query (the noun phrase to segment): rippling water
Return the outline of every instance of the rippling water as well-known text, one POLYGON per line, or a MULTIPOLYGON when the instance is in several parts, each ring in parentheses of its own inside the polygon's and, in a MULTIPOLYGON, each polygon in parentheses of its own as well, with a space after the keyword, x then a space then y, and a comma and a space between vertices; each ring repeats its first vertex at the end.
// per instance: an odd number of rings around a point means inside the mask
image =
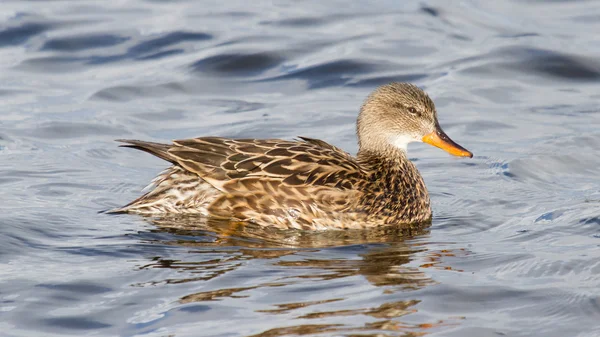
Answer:
POLYGON ((276 336, 299 335, 338 336, 600 336, 600 57, 600 4, 592 1, 316 1, 263 3, 238 1, 12 1, 3 1, 0 8, 0 332, 4 336, 276 336), (354 121, 361 101, 375 86, 392 81, 411 81, 425 88, 437 103, 441 123, 452 138, 476 154, 472 160, 451 158, 440 150, 418 144, 409 148, 431 192, 434 214, 432 227, 316 233, 271 230, 231 223, 210 223, 199 227, 193 218, 146 219, 131 215, 111 216, 97 212, 129 202, 167 164, 146 154, 116 147, 114 138, 135 138, 158 141, 205 135, 290 138, 300 135, 320 138, 355 152, 354 121))

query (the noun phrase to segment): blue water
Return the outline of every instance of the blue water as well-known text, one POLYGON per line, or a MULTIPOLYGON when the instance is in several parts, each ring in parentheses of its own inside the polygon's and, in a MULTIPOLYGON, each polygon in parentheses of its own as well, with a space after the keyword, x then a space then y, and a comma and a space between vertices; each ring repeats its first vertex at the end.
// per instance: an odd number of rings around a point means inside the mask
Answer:
POLYGON ((6 1, 0 3, 0 335, 5 336, 390 336, 600 336, 600 34, 600 4, 592 1, 284 1, 274 2, 216 1, 6 1), (361 101, 378 85, 393 81, 410 81, 424 88, 436 102, 440 123, 452 138, 476 154, 473 159, 452 158, 438 149, 421 144, 410 145, 409 152, 422 173, 432 197, 434 217, 430 228, 316 233, 285 232, 224 223, 199 224, 193 219, 146 219, 132 215, 111 216, 97 212, 130 202, 168 164, 144 153, 116 147, 115 138, 131 138, 162 142, 194 136, 275 137, 290 139, 299 135, 322 139, 355 153, 354 123, 361 101))

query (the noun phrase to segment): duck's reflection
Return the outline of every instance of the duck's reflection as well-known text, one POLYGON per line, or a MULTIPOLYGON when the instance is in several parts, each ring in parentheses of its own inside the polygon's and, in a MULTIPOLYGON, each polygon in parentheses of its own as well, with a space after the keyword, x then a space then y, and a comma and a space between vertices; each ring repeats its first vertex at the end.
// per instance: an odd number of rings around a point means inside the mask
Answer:
POLYGON ((427 234, 431 222, 394 227, 377 227, 366 230, 343 230, 313 231, 283 230, 271 227, 263 227, 243 222, 232 222, 210 219, 200 216, 174 216, 159 218, 146 218, 161 231, 181 235, 189 235, 194 236, 198 239, 180 243, 189 246, 238 246, 248 248, 282 248, 287 247, 295 249, 302 248, 319 248, 371 243, 402 243, 405 239, 427 234), (207 235, 211 238, 201 238, 207 235))
MULTIPOLYGON (((435 283, 424 271, 426 267, 438 267, 444 252, 428 252, 425 246, 411 239, 428 234, 429 223, 398 228, 389 227, 366 230, 356 230, 313 232, 287 231, 253 226, 248 224, 214 221, 189 216, 162 218, 149 220, 157 227, 154 231, 172 234, 172 240, 161 240, 162 244, 188 247, 190 261, 157 258, 142 268, 171 268, 185 271, 185 277, 159 281, 165 283, 201 282, 213 280, 238 269, 255 259, 268 260, 269 269, 277 269, 277 277, 264 277, 262 281, 253 283, 245 282, 239 287, 224 286, 216 289, 192 293, 179 298, 180 303, 187 303, 251 297, 254 291, 272 292, 274 287, 292 287, 305 284, 323 283, 353 277, 364 277, 372 286, 380 287, 384 295, 419 289, 435 283), (426 264, 411 263, 417 253, 426 264)), ((311 334, 335 331, 345 333, 358 332, 362 335, 379 334, 383 331, 401 331, 415 335, 425 334, 429 328, 439 326, 442 322, 429 322, 418 324, 405 324, 397 318, 417 311, 418 299, 396 300, 377 304, 368 302, 366 307, 356 309, 354 305, 345 309, 342 303, 348 298, 332 292, 330 297, 317 300, 297 301, 304 296, 300 291, 293 301, 278 300, 276 296, 269 301, 270 308, 261 308, 253 311, 265 315, 294 315, 294 319, 307 320, 334 321, 336 324, 303 324, 269 329, 255 336, 280 336, 292 334, 311 334), (357 326, 336 323, 335 318, 350 317, 355 315, 368 316, 376 320, 357 326), (313 311, 306 313, 306 307, 312 307, 313 311)))

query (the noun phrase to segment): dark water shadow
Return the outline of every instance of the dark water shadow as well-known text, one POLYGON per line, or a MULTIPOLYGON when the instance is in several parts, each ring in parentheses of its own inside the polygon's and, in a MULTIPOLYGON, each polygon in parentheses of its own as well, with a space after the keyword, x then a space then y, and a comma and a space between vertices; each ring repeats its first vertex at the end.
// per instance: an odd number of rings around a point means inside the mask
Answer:
POLYGON ((299 67, 291 66, 282 69, 281 74, 267 78, 258 80, 258 82, 272 82, 292 80, 305 80, 310 90, 328 87, 342 86, 352 82, 355 77, 389 69, 392 65, 351 59, 340 59, 322 63, 316 65, 299 67))
POLYGON ((582 83, 587 82, 595 82, 600 80, 600 62, 596 59, 559 51, 550 50, 527 47, 509 47, 497 49, 486 55, 481 55, 477 57, 472 57, 450 63, 450 64, 463 63, 469 63, 474 61, 489 60, 481 64, 467 67, 462 70, 465 74, 493 76, 497 78, 508 77, 512 77, 516 74, 525 74, 544 77, 549 79, 560 80, 565 80, 582 83))
POLYGON ((88 49, 111 47, 122 43, 128 40, 128 38, 110 34, 94 34, 90 35, 84 35, 62 38, 49 39, 43 45, 40 50, 44 51, 48 50, 53 51, 60 51, 69 52, 80 51, 88 49))
MULTIPOLYGON (((174 31, 169 33, 147 37, 107 34, 83 34, 47 40, 41 47, 40 51, 53 51, 54 55, 30 58, 21 63, 18 67, 29 70, 45 72, 54 72, 71 71, 85 68, 85 66, 96 66, 126 61, 141 61, 154 60, 178 54, 184 53, 189 46, 213 39, 212 35, 200 32, 184 31, 174 31), (136 39, 141 40, 125 49, 116 47, 136 39), (97 53, 85 53, 92 50, 97 53)), ((42 32, 49 27, 38 25, 27 28, 21 27, 16 31, 8 31, 0 32, 0 48, 4 44, 12 44, 12 40, 25 39, 42 32)))
POLYGON ((221 54, 207 57, 193 63, 191 66, 192 71, 211 74, 217 74, 223 76, 252 76, 260 74, 280 64, 285 61, 285 57, 273 52, 259 52, 255 53, 251 53, 221 54))
POLYGON ((34 22, 25 23, 18 26, 8 27, 0 31, 0 47, 13 46, 20 45, 26 42, 30 39, 51 29, 56 26, 48 23, 34 22))

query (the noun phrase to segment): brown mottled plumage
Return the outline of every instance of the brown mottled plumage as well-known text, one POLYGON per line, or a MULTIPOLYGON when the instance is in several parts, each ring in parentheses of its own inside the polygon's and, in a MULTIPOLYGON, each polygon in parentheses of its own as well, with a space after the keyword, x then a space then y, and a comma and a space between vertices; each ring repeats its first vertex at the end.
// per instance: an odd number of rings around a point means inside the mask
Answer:
POLYGON ((273 139, 231 139, 216 137, 204 137, 174 141, 170 145, 134 140, 119 140, 131 147, 148 152, 173 164, 153 181, 152 190, 129 204, 111 212, 127 212, 151 215, 170 214, 201 214, 219 218, 254 222, 260 225, 302 229, 352 228, 424 222, 431 219, 430 199, 423 180, 414 164, 406 156, 406 145, 413 141, 424 141, 459 156, 473 156, 469 152, 450 140, 439 127, 434 104, 426 94, 414 85, 403 83, 393 83, 379 88, 368 97, 361 109, 357 123, 359 150, 357 158, 321 140, 302 137, 296 141, 273 139))

